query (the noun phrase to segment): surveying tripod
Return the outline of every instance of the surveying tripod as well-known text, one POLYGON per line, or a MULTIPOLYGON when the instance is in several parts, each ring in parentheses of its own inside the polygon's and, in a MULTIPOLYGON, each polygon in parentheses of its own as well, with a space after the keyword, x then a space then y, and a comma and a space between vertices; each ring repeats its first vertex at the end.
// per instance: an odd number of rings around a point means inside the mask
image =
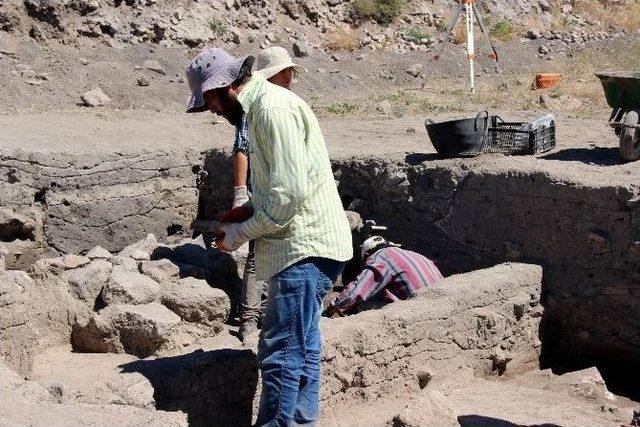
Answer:
MULTIPOLYGON (((460 0, 460 8, 458 8, 453 19, 447 29, 446 37, 439 50, 433 58, 435 61, 439 60, 443 51, 448 45, 454 29, 463 13, 464 12, 466 24, 466 33, 467 37, 466 42, 467 52, 467 56, 469 63, 469 85, 471 93, 475 92, 475 75, 474 62, 476 58, 475 50, 474 29, 474 17, 483 35, 485 35, 493 52, 489 56, 495 60, 498 66, 498 54, 485 29, 477 10, 474 6, 475 0, 460 0)), ((433 69, 433 65, 426 80, 427 82, 430 78, 433 69)))

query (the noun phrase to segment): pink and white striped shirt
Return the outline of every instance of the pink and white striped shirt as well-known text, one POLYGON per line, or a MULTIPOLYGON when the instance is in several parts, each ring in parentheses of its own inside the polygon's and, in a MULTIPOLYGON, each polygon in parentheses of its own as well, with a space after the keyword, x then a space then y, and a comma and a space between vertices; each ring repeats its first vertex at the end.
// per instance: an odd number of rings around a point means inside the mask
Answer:
POLYGON ((377 251, 366 259, 365 266, 363 270, 353 282, 349 283, 336 299, 330 304, 330 308, 334 308, 342 314, 350 313, 360 303, 377 296, 381 297, 388 302, 407 299, 421 289, 431 285, 443 278, 442 274, 433 262, 427 258, 417 253, 395 247, 386 247, 377 251))

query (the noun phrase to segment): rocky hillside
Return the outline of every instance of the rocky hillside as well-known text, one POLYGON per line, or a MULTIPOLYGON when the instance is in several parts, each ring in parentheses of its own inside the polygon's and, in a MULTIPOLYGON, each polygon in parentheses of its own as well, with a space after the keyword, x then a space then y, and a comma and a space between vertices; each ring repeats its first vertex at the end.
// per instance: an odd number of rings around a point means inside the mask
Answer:
MULTIPOLYGON (((236 0, 215 1, 191 0, 0 0, 0 30, 33 38, 42 43, 54 40, 64 44, 93 44, 97 42, 113 46, 143 43, 195 47, 208 43, 228 45, 254 44, 265 47, 271 44, 299 41, 297 52, 303 56, 312 48, 336 50, 366 47, 373 49, 385 47, 400 51, 405 50, 427 49, 430 44, 441 38, 457 4, 450 0, 419 1, 397 0, 236 0)), ((639 18, 632 15, 640 10, 637 0, 617 0, 615 5, 608 0, 489 0, 478 5, 494 38, 504 39, 527 34, 532 38, 541 37, 564 40, 568 43, 583 42, 605 38, 612 34, 636 29, 639 18)))

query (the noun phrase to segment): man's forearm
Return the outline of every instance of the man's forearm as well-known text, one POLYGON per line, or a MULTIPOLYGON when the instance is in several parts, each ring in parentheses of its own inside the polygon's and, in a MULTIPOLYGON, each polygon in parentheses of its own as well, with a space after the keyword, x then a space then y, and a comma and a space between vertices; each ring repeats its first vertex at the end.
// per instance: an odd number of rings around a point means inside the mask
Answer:
POLYGON ((242 186, 246 186, 248 179, 248 169, 249 163, 247 155, 240 151, 236 151, 233 156, 234 168, 234 187, 242 186))

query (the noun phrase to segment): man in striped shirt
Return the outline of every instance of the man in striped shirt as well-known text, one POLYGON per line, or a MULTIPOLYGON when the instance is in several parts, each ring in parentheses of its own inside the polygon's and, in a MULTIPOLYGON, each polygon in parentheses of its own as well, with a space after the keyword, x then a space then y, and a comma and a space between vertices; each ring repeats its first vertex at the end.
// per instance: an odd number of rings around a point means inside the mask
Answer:
POLYGON ((364 269, 353 282, 349 283, 336 299, 329 304, 324 314, 328 316, 349 314, 353 313, 366 302, 370 302, 375 299, 385 302, 392 302, 409 298, 423 288, 431 285, 443 278, 442 274, 431 260, 417 253, 403 249, 379 236, 372 236, 362 244, 362 257, 365 264, 364 269))
POLYGON ((262 390, 256 426, 314 425, 318 417, 319 405, 321 339, 318 325, 321 313, 322 299, 332 287, 345 262, 352 257, 351 235, 348 222, 338 194, 322 133, 317 119, 309 106, 293 92, 267 82, 261 75, 241 74, 248 59, 236 59, 221 49, 206 49, 195 58, 186 71, 192 94, 188 111, 209 111, 225 117, 232 125, 237 125, 245 113, 251 141, 249 155, 251 160, 253 216, 244 222, 221 224, 218 230, 217 248, 224 251, 234 251, 249 240, 255 240, 256 276, 258 280, 268 280, 268 297, 258 349, 258 360, 262 375, 262 390))

